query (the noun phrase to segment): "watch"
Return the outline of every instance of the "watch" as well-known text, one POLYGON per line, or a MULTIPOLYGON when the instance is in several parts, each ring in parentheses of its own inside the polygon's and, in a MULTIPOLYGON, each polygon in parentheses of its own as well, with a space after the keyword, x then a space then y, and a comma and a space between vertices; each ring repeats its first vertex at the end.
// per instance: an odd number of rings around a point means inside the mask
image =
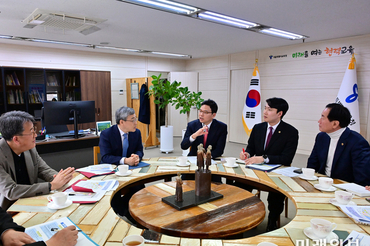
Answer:
POLYGON ((266 163, 268 157, 265 153, 263 156, 262 154, 263 160, 264 158, 264 163, 266 163))

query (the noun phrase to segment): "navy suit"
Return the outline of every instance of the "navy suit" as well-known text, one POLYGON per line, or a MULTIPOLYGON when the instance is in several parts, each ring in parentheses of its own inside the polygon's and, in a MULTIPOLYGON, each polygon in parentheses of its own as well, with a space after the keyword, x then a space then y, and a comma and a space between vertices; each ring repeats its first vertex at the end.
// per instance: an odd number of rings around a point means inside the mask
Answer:
MULTIPOLYGON (((101 163, 117 164, 118 165, 123 156, 122 155, 122 138, 119 130, 117 125, 113 125, 113 126, 101 132, 99 144, 101 156, 101 163)), ((144 154, 143 149, 141 133, 137 128, 135 132, 129 132, 128 135, 129 146, 128 148, 126 157, 130 157, 132 153, 133 154, 137 154, 141 160, 144 154)))
MULTIPOLYGON (((330 177, 343 180, 349 182, 353 182, 363 186, 370 185, 370 147, 368 142, 358 133, 347 128, 346 128, 339 139, 335 150, 330 177)), ((314 168, 317 173, 325 174, 326 162, 331 139, 327 133, 321 132, 316 137, 315 144, 308 161, 307 168, 314 168)))
MULTIPOLYGON (((258 156, 267 155, 270 164, 281 164, 285 166, 290 166, 296 151, 298 143, 298 130, 289 124, 285 123, 284 121, 280 121, 279 125, 276 128, 266 149, 264 147, 268 125, 267 122, 260 123, 254 126, 248 141, 248 145, 245 151, 249 153, 251 157, 255 155, 258 156)), ((284 208, 284 203, 285 197, 282 193, 269 192, 268 198, 269 220, 273 221, 277 221, 284 208)), ((252 191, 251 187, 243 187, 252 191)))
MULTIPOLYGON (((206 146, 204 146, 205 150, 210 144, 212 147, 211 154, 213 159, 222 156, 225 147, 227 132, 227 125, 222 122, 213 119, 212 123, 208 132, 206 146)), ((201 128, 203 127, 201 122, 197 119, 188 123, 187 129, 183 139, 181 143, 181 148, 184 150, 188 149, 191 145, 191 149, 188 156, 197 156, 197 146, 201 143, 203 143, 204 139, 203 135, 198 137, 191 144, 189 137, 201 128)))

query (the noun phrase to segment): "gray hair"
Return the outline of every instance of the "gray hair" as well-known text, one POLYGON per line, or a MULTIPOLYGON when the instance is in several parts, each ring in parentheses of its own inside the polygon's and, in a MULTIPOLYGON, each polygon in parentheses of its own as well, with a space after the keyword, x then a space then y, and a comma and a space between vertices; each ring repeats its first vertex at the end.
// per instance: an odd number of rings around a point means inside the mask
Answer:
POLYGON ((8 141, 12 140, 13 136, 22 134, 24 130, 24 123, 28 122, 35 123, 35 120, 33 116, 26 112, 22 111, 11 111, 5 113, 1 115, 0 120, 0 131, 4 139, 8 141))
POLYGON ((118 123, 119 125, 120 120, 122 120, 126 121, 128 116, 135 114, 135 113, 134 109, 129 107, 124 106, 120 108, 116 111, 115 116, 117 125, 118 123))

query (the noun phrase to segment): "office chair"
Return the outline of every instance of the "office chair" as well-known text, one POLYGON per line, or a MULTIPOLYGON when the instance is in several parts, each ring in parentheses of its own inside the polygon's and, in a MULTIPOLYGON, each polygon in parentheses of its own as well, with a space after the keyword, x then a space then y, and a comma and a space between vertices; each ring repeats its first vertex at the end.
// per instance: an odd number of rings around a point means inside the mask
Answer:
POLYGON ((94 165, 100 164, 99 163, 99 159, 98 154, 100 154, 100 147, 98 146, 94 146, 93 149, 94 165))

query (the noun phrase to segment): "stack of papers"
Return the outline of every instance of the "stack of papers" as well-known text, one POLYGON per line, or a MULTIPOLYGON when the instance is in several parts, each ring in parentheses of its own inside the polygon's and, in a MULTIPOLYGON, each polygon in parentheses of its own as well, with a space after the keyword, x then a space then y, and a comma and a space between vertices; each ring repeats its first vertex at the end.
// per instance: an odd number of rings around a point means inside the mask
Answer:
POLYGON ((269 172, 281 166, 281 164, 266 164, 260 163, 262 164, 252 164, 246 165, 246 168, 255 169, 257 170, 269 172))
POLYGON ((117 189, 119 184, 117 180, 108 180, 104 181, 98 180, 79 180, 70 187, 63 191, 69 194, 69 199, 74 203, 94 203, 100 200, 104 196, 106 192, 117 189))
POLYGON ((352 231, 345 240, 344 240, 342 245, 346 245, 350 246, 351 245, 362 246, 366 246, 370 245, 370 236, 362 233, 360 233, 356 231, 352 231))
POLYGON ((356 222, 362 224, 370 225, 370 206, 355 206, 341 205, 340 208, 341 210, 356 222))
POLYGON ((355 183, 347 183, 343 184, 333 184, 333 186, 347 191, 359 196, 364 197, 370 196, 370 191, 366 190, 364 186, 359 185, 355 183))
MULTIPOLYGON (((56 228, 60 230, 69 226, 72 225, 76 226, 77 229, 79 229, 68 217, 64 217, 53 221, 26 228, 24 233, 26 233, 36 241, 46 241, 50 239, 53 235, 57 233, 57 231, 50 230, 53 228, 56 228)), ((94 246, 98 246, 98 244, 96 243, 83 232, 81 231, 79 232, 78 233, 78 237, 76 246, 90 246, 90 245, 94 246)))
POLYGON ((98 165, 92 165, 87 167, 76 169, 76 170, 88 178, 90 178, 96 176, 105 175, 114 174, 115 166, 116 165, 106 164, 100 164, 98 165))

